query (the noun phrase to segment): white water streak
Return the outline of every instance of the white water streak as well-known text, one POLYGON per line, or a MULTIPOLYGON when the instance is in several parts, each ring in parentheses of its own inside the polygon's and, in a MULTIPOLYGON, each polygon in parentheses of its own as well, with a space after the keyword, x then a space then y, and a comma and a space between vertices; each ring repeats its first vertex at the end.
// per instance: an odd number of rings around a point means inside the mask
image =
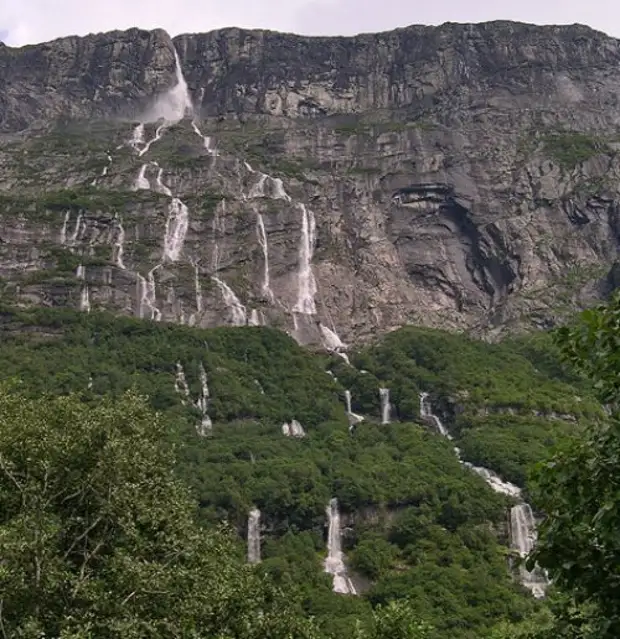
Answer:
POLYGON ((264 261, 263 270, 262 293, 272 304, 275 300, 275 296, 271 288, 270 283, 269 252, 267 235, 262 214, 257 211, 257 234, 259 243, 263 251, 263 257, 264 261))
POLYGON ((165 227, 163 257, 165 261, 174 262, 178 261, 182 252, 189 223, 189 215, 187 206, 178 198, 174 197, 171 201, 169 207, 169 211, 165 227))
POLYGON ((250 511, 248 519, 247 550, 248 563, 253 564, 258 564, 261 560, 260 520, 262 514, 257 508, 250 511))
POLYGON ((324 564, 324 569, 326 573, 333 575, 333 591, 337 593, 354 595, 358 593, 348 576, 341 547, 341 532, 340 517, 337 499, 331 499, 326 511, 328 519, 328 540, 327 544, 328 554, 324 564))
POLYGON ((381 403, 381 420, 382 425, 390 424, 390 414, 391 410, 389 389, 385 388, 380 388, 379 391, 381 403))
POLYGON ((146 171, 148 166, 147 164, 143 164, 140 169, 139 173, 136 179, 134 186, 134 190, 150 190, 150 183, 146 175, 146 171))
POLYGON ((185 404, 185 399, 188 399, 190 395, 190 392, 183 367, 181 363, 177 362, 176 366, 175 385, 175 391, 182 396, 182 403, 185 404))
POLYGON ((139 314, 140 318, 144 318, 144 309, 146 308, 150 311, 150 315, 149 319, 156 321, 160 321, 162 316, 161 311, 157 308, 156 291, 156 285, 154 275, 155 270, 161 267, 160 263, 148 272, 146 278, 139 274, 136 274, 140 284, 140 303, 139 314))
POLYGON ((247 324, 247 314, 246 309, 232 290, 224 281, 214 275, 212 278, 219 288, 223 296, 225 305, 231 312, 231 318, 233 326, 243 326, 247 324))
POLYGON ((311 265, 314 251, 316 224, 314 215, 304 204, 300 203, 299 207, 302 213, 302 232, 299 253, 298 294, 298 300, 293 310, 298 313, 308 315, 312 315, 316 314, 315 297, 317 291, 316 284, 311 265))
POLYGON ((116 219, 117 227, 117 237, 113 247, 113 261, 118 268, 122 270, 127 270, 123 261, 125 235, 125 231, 122 223, 122 219, 119 215, 116 219))
POLYGON ((67 233, 68 223, 70 219, 70 211, 67 211, 65 214, 62 227, 60 233, 60 243, 63 247, 67 242, 67 233))
POLYGON ((199 374, 201 386, 201 396, 196 403, 196 407, 201 411, 201 421, 197 431, 200 436, 206 436, 212 432, 213 426, 212 420, 208 414, 209 394, 208 381, 207 374, 201 361, 199 374))

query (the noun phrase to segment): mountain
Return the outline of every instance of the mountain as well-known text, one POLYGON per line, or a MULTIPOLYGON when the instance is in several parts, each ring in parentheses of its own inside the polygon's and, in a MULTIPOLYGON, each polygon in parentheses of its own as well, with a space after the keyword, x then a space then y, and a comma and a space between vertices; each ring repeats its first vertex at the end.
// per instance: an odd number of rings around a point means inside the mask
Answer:
POLYGON ((344 38, 311 38, 271 32, 229 29, 171 39, 164 31, 133 30, 62 39, 15 50, 0 44, 0 268, 2 299, 7 303, 111 310, 115 313, 207 326, 252 323, 284 328, 303 343, 320 343, 332 350, 408 323, 493 334, 525 327, 548 326, 614 288, 620 220, 619 41, 582 26, 544 27, 506 22, 408 27, 387 33, 344 38))

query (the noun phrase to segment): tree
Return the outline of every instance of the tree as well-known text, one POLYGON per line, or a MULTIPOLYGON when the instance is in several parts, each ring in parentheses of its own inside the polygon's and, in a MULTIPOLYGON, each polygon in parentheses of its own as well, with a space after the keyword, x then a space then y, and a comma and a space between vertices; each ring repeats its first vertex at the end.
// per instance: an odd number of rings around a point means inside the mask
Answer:
POLYGON ((601 400, 611 406, 611 416, 602 423, 593 424, 582 436, 559 450, 551 460, 539 466, 534 476, 532 491, 535 503, 548 515, 540 528, 538 546, 530 561, 530 567, 535 560, 548 569, 555 584, 572 595, 577 604, 596 608, 597 635, 600 639, 620 636, 620 501, 620 421, 618 413, 620 394, 620 296, 616 295, 609 304, 584 312, 577 323, 558 332, 557 341, 566 360, 577 370, 593 382, 601 400))
POLYGON ((74 396, 29 400, 13 388, 1 387, 0 392, 0 624, 0 637, 83 639, 163 639, 179 637, 231 639, 267 637, 316 639, 313 623, 300 614, 289 592, 286 597, 263 575, 245 564, 228 530, 203 530, 194 523, 194 506, 188 491, 174 478, 172 451, 161 444, 166 439, 161 419, 149 409, 144 399, 130 392, 119 401, 103 400, 87 407, 74 396))
POLYGON ((428 623, 419 620, 409 603, 405 600, 392 601, 385 605, 378 605, 373 612, 373 618, 374 624, 372 630, 365 629, 358 625, 355 639, 427 639, 433 629, 428 623))

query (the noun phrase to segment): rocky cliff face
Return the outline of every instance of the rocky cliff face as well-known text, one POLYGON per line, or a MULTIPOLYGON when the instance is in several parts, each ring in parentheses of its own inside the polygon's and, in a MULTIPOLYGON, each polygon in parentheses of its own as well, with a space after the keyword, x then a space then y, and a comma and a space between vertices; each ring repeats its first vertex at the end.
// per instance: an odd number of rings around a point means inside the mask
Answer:
POLYGON ((2 298, 9 302, 80 306, 206 326, 221 323, 268 323, 293 332, 301 342, 318 342, 331 348, 409 323, 468 329, 490 334, 521 326, 546 325, 604 294, 617 283, 617 251, 620 228, 620 75, 620 42, 583 27, 539 27, 510 23, 407 28, 389 33, 348 38, 311 38, 234 29, 170 39, 165 32, 129 31, 66 39, 21 49, 0 48, 0 270, 2 298))

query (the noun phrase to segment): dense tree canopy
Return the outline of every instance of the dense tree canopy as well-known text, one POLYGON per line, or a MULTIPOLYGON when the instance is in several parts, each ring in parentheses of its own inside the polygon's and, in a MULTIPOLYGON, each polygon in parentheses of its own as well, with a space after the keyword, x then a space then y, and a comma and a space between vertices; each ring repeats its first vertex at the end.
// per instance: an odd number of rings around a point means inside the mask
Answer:
POLYGON ((547 517, 540 531, 540 538, 535 558, 549 570, 556 584, 574 597, 578 604, 585 604, 595 610, 596 636, 609 639, 620 636, 620 488, 620 415, 618 411, 620 393, 620 296, 615 296, 608 305, 584 312, 575 324, 564 328, 558 333, 557 340, 567 361, 576 369, 592 380, 602 400, 611 405, 611 416, 593 425, 579 438, 562 447, 551 460, 540 465, 535 475, 534 495, 537 503, 546 511, 547 517))
POLYGON ((0 391, 0 623, 0 634, 5 637, 120 638, 212 637, 248 639, 252 637, 315 637, 312 623, 299 614, 290 592, 285 596, 264 577, 244 564, 229 534, 221 530, 202 530, 193 522, 194 507, 186 489, 174 478, 172 454, 162 444, 162 423, 141 398, 129 393, 117 402, 106 400, 89 407, 73 396, 32 400, 5 388, 0 391))

